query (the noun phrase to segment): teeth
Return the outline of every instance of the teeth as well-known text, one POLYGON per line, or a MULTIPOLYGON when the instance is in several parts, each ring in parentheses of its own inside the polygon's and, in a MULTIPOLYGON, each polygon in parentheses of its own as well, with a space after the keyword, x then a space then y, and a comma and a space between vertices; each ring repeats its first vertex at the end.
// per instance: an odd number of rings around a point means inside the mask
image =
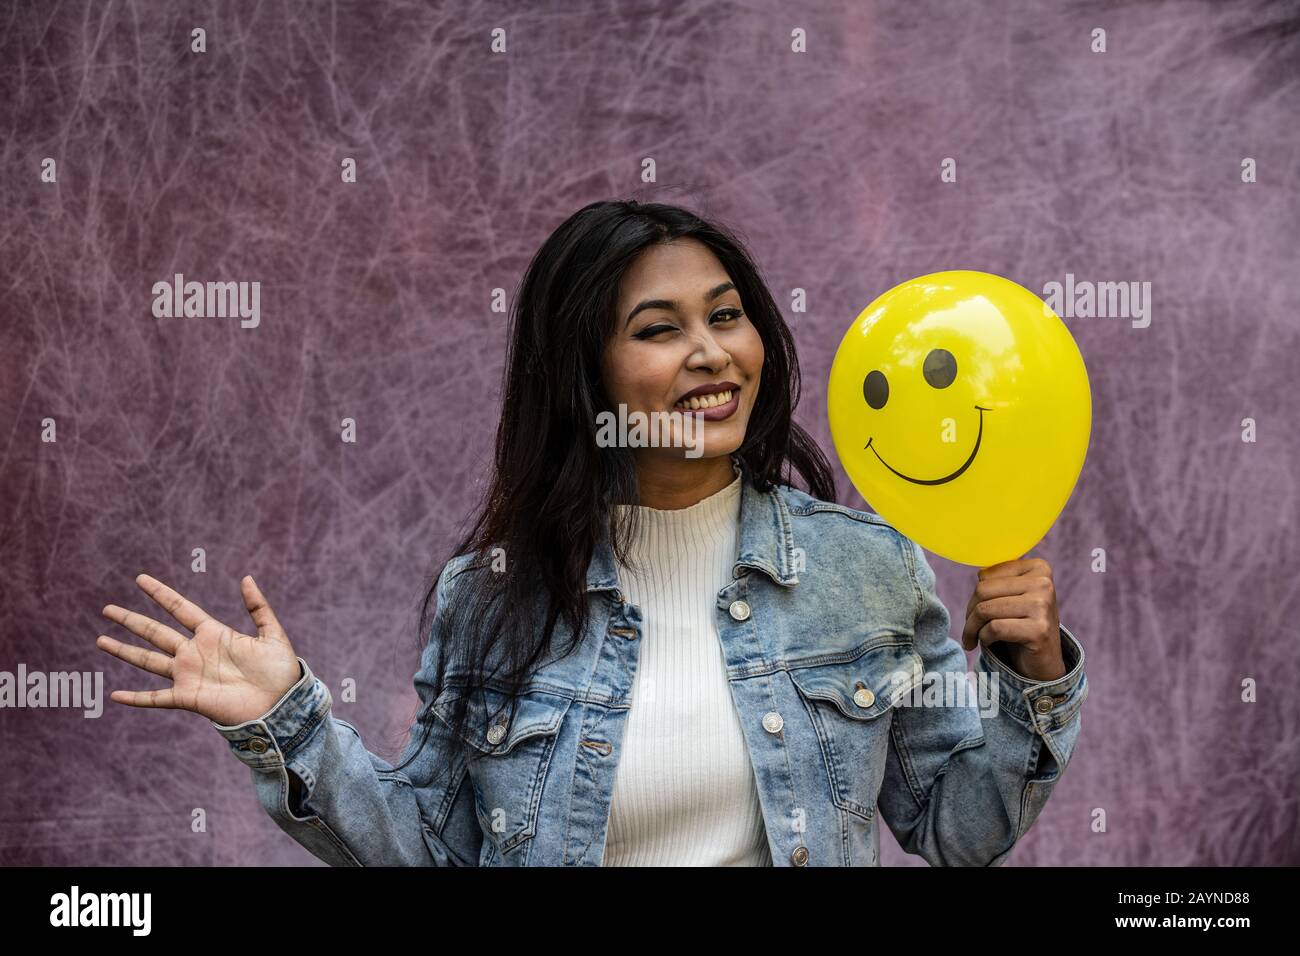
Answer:
POLYGON ((720 406, 730 402, 733 394, 730 389, 722 392, 701 396, 695 396, 678 403, 673 407, 689 410, 695 410, 720 406))

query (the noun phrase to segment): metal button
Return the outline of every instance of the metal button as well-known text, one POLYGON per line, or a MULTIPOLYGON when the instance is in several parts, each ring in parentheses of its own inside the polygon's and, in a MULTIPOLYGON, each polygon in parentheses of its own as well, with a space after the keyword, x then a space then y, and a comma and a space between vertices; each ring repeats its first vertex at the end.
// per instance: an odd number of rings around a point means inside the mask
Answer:
POLYGON ((809 854, 808 848, 804 846, 800 846, 795 849, 791 855, 791 860, 795 866, 805 866, 807 862, 809 854))
POLYGON ((263 739, 259 737, 254 737, 249 740, 247 746, 250 751, 260 754, 266 752, 268 748, 267 742, 263 739))
POLYGON ((500 742, 504 737, 506 733, 506 727, 502 724, 495 724, 488 729, 487 736, 488 741, 494 745, 500 742))
POLYGON ((874 704, 875 700, 875 695, 871 690, 864 687, 859 687, 853 695, 853 700, 859 707, 868 708, 874 704))
POLYGON ((775 734, 780 732, 783 727, 783 719, 779 713, 773 711, 765 714, 762 720, 763 727, 770 733, 775 734))
POLYGON ((1050 695, 1039 697, 1035 702, 1035 710, 1040 714, 1046 714, 1050 712, 1054 705, 1054 700, 1050 695))
POLYGON ((738 621, 742 621, 746 620, 750 617, 751 611, 750 607, 747 602, 740 600, 732 602, 729 608, 729 612, 732 618, 738 621))

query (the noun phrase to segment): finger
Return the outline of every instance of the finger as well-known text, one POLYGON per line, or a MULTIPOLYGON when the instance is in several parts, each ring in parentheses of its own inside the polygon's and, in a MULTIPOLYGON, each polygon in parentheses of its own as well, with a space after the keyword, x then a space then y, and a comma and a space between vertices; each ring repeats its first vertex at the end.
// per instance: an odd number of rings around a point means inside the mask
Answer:
POLYGON ((197 630, 198 626, 211 617, 204 610, 186 599, 176 591, 154 578, 146 574, 139 574, 136 579, 136 583, 152 599, 183 625, 192 631, 197 630))
POLYGON ((978 573, 979 580, 983 581, 990 578, 996 578, 1020 575, 1029 570, 1032 565, 1032 560, 1021 558, 1002 562, 980 569, 978 573))
POLYGON ((1010 576, 986 579, 978 583, 969 602, 968 609, 973 609, 974 605, 986 600, 1003 597, 1028 594, 1038 588, 1032 577, 1027 575, 1010 576))
POLYGON ((1050 563, 1042 557, 1027 557, 999 563, 980 570, 980 575, 981 580, 988 578, 999 578, 1018 575, 1031 575, 1051 578, 1053 573, 1050 563))
POLYGON ((106 635, 99 635, 96 646, 108 653, 139 668, 166 678, 172 678, 173 658, 156 652, 124 643, 106 635))
POLYGON ((261 590, 250 574, 241 580, 241 590, 246 608, 257 627, 259 637, 277 637, 283 634, 283 629, 261 590))
POLYGON ((1034 620, 1023 618, 1011 619, 999 618, 986 624, 979 630, 978 642, 985 645, 1001 642, 1016 644, 1021 643, 1033 643, 1040 628, 1034 620))
POLYGON ((965 650, 972 650, 979 641, 979 632, 991 621, 999 619, 1010 619, 1033 618, 1041 609, 1041 603, 1034 597, 1017 593, 1007 596, 981 599, 971 605, 964 624, 962 638, 962 645, 965 650))
POLYGON ((980 602, 991 598, 1028 593, 1030 585, 1027 575, 1022 574, 1008 576, 996 577, 979 580, 972 592, 966 607, 965 613, 968 618, 976 605, 980 602))
POLYGON ((107 605, 101 610, 103 616, 121 625, 160 649, 170 654, 175 654, 177 650, 187 639, 172 629, 144 615, 113 605, 107 605))
POLYGON ((980 626, 989 621, 1000 618, 1015 619, 1034 617, 1042 608, 1041 603, 1033 596, 1011 595, 983 600, 977 603, 972 610, 971 617, 979 620, 980 626))
POLYGON ((181 709, 171 688, 144 691, 125 691, 119 690, 111 692, 110 699, 115 702, 136 707, 181 709))

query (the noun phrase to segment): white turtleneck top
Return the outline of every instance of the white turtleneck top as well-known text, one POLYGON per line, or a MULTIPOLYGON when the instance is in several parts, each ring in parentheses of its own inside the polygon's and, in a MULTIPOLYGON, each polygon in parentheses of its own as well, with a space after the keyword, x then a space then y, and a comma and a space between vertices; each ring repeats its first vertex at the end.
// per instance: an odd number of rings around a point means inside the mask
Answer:
POLYGON ((738 543, 742 479, 738 468, 735 480, 727 487, 685 509, 662 510, 641 506, 614 506, 617 513, 635 507, 640 526, 630 552, 639 569, 618 565, 619 580, 628 599, 643 612, 642 640, 615 782, 603 861, 605 866, 751 866, 772 865, 753 770, 726 677, 724 656, 714 620, 717 592, 731 583, 738 543))

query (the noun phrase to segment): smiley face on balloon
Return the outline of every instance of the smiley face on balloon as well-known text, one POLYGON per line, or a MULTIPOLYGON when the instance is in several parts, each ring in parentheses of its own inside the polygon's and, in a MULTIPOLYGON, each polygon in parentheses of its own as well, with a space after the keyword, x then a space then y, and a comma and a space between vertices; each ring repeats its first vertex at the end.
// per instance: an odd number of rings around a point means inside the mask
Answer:
POLYGON ((864 499, 892 526, 930 551, 958 562, 982 567, 1024 556, 1048 531, 1069 498, 1082 467, 1090 437, 1091 401, 1086 369, 1076 344, 1062 321, 1032 292, 1000 276, 974 271, 951 271, 922 276, 893 288, 867 306, 846 333, 833 360, 828 387, 830 428, 839 460, 864 499))

